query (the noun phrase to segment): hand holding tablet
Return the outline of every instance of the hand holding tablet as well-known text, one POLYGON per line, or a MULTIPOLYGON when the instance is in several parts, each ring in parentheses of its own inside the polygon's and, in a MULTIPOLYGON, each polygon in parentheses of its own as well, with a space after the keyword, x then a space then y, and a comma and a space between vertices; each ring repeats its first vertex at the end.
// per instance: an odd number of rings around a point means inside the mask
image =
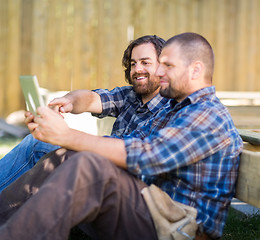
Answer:
POLYGON ((41 95, 39 91, 39 86, 37 78, 34 74, 34 76, 28 76, 21 76, 19 77, 26 104, 27 108, 28 111, 32 112, 35 116, 37 115, 36 110, 39 107, 44 105, 43 97, 41 95))

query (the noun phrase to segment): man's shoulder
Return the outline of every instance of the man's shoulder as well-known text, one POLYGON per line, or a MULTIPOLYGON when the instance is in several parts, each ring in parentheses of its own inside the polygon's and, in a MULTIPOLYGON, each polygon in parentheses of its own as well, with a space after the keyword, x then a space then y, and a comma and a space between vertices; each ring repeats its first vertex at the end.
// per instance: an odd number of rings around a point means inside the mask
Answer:
POLYGON ((120 86, 122 87, 118 87, 114 88, 114 90, 120 92, 124 92, 126 94, 132 94, 136 95, 135 90, 134 92, 133 86, 120 86))
POLYGON ((137 97, 137 96, 132 86, 124 86, 120 87, 116 87, 111 90, 105 89, 98 89, 92 90, 97 93, 101 96, 101 97, 105 99, 107 98, 111 100, 112 99, 116 100, 115 99, 123 101, 127 100, 134 101, 137 97))
POLYGON ((97 89, 91 90, 98 93, 101 92, 99 93, 108 92, 114 93, 119 92, 134 92, 133 87, 131 86, 119 86, 121 87, 116 87, 111 90, 107 89, 97 89))
POLYGON ((133 100, 137 98, 137 95, 132 86, 120 86, 122 87, 117 87, 110 91, 115 94, 123 96, 122 97, 122 99, 127 99, 129 98, 133 100))

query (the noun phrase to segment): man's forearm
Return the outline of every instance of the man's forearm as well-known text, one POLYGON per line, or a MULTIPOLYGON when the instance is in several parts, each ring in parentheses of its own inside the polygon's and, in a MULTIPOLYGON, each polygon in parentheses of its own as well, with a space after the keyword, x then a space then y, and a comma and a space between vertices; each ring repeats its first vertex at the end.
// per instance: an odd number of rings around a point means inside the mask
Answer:
POLYGON ((72 129, 69 129, 69 136, 65 138, 61 138, 58 145, 62 146, 62 147, 76 151, 89 151, 100 155, 106 158, 115 163, 118 167, 126 168, 126 159, 127 155, 126 153, 124 141, 120 139, 110 138, 91 135, 89 134, 72 129))
POLYGON ((125 144, 123 140, 119 139, 104 137, 96 136, 92 135, 73 129, 69 128, 63 118, 58 114, 49 108, 47 107, 39 107, 37 110, 38 116, 35 117, 34 122, 28 123, 28 127, 35 138, 41 141, 47 142, 54 145, 58 145, 62 147, 76 151, 89 151, 100 155, 107 158, 113 162, 118 166, 126 169, 126 155, 125 144))
POLYGON ((98 94, 92 91, 88 90, 76 90, 70 92, 63 97, 65 97, 71 100, 73 107, 72 113, 76 113, 75 114, 84 112, 101 113, 102 111, 102 105, 100 97, 98 94))

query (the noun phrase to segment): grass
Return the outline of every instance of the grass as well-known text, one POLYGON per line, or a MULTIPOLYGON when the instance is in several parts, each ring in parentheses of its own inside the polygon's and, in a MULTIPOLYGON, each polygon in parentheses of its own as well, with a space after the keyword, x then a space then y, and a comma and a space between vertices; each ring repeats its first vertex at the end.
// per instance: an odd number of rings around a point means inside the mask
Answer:
POLYGON ((245 215, 241 213, 240 213, 232 208, 230 208, 227 221, 225 226, 224 233, 222 240, 260 240, 260 214, 245 215))
POLYGON ((0 158, 1 158, 15 146, 21 141, 21 139, 10 136, 4 136, 0 137, 0 158))
MULTIPOLYGON (((257 214, 246 216, 242 214, 231 208, 230 208, 222 239, 223 240, 260 240, 260 215, 257 214)), ((0 137, 0 159, 11 149, 21 141, 21 139, 14 138, 10 136, 6 136, 4 137, 0 137)), ((69 240, 92 240, 80 230, 75 226, 71 231, 70 235, 69 240)))

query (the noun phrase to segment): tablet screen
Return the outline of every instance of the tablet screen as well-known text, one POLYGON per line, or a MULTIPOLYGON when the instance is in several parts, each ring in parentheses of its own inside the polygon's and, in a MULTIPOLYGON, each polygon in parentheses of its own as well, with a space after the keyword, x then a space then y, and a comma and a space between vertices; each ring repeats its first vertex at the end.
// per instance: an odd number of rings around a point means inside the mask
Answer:
POLYGON ((26 104, 27 110, 31 112, 35 115, 36 115, 36 111, 37 107, 41 106, 45 106, 44 105, 43 97, 40 94, 39 90, 39 86, 38 81, 36 76, 35 75, 33 76, 21 76, 19 77, 26 104))

